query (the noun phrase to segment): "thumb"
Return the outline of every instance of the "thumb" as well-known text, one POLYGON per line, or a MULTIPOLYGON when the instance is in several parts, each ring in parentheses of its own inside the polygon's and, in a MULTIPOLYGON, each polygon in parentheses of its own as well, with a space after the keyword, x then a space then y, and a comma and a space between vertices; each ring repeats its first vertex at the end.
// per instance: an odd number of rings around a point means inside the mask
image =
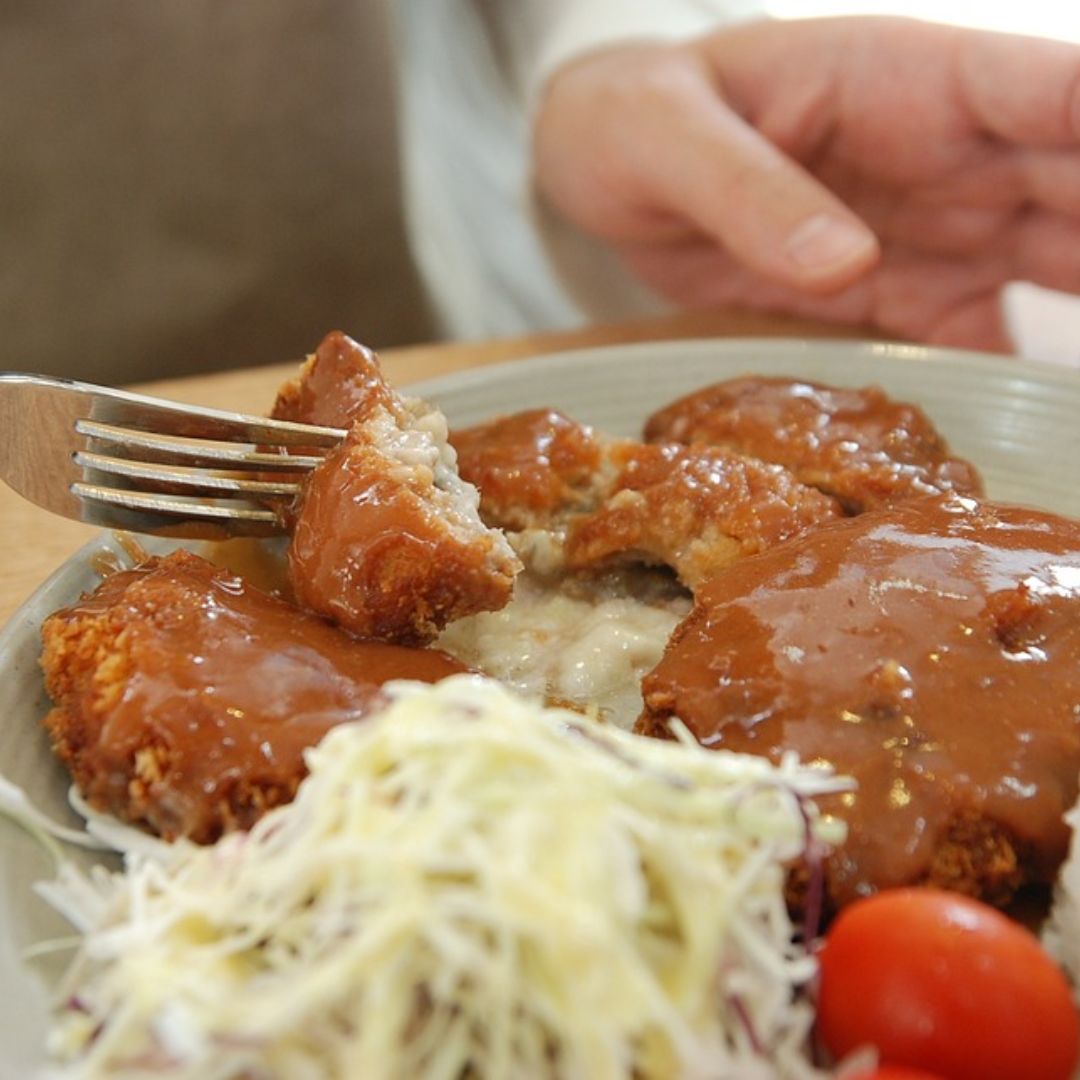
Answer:
POLYGON ((713 86, 705 86, 666 127, 663 152, 648 155, 653 190, 667 207, 722 244, 736 260, 774 282, 804 291, 832 292, 852 283, 879 260, 880 248, 871 229, 824 186, 728 107, 713 86))

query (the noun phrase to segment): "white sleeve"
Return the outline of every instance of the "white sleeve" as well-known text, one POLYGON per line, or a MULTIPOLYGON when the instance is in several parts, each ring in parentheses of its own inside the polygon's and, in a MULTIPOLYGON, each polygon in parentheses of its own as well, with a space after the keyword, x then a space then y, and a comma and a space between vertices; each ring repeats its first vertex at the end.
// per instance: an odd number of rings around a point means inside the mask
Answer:
POLYGON ((698 35, 739 18, 741 14, 759 13, 761 6, 752 0, 574 0, 518 0, 518 20, 528 25, 530 41, 522 43, 520 36, 506 43, 525 47, 514 57, 521 82, 531 98, 557 68, 580 55, 612 45, 639 40, 673 41, 698 35))
POLYGON ((656 311, 661 303, 618 266, 611 252, 535 203, 531 183, 529 154, 532 107, 547 78, 560 66, 588 52, 625 42, 684 39, 763 14, 764 0, 399 0, 397 6, 403 55, 406 202, 414 251, 444 333, 458 337, 479 339, 656 311))

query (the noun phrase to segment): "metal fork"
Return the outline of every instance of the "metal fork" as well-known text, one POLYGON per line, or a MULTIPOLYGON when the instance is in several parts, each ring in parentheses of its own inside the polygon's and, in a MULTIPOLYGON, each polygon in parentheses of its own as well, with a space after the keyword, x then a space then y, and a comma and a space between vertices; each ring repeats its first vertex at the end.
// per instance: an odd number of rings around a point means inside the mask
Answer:
POLYGON ((346 435, 344 431, 166 402, 155 398, 74 381, 14 372, 0 372, 0 478, 26 499, 56 514, 101 526, 174 537, 213 539, 234 536, 268 536, 285 531, 280 509, 298 495, 303 477, 346 435))

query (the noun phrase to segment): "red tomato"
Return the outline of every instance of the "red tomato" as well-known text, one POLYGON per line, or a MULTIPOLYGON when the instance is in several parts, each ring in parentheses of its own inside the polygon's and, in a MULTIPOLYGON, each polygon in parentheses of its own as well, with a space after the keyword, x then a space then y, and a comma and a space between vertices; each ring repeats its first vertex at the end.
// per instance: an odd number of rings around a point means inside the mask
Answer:
POLYGON ((962 896, 928 888, 894 889, 848 906, 835 921, 822 948, 818 1025, 825 1046, 838 1057, 866 1043, 877 1046, 883 1062, 928 1070, 950 1080, 1070 1080, 1080 1057, 1080 1022, 1064 975, 1030 932, 990 907, 962 896))
POLYGON ((943 1080, 943 1078, 919 1069, 912 1069, 900 1066, 881 1065, 872 1072, 858 1074, 849 1078, 849 1080, 943 1080))

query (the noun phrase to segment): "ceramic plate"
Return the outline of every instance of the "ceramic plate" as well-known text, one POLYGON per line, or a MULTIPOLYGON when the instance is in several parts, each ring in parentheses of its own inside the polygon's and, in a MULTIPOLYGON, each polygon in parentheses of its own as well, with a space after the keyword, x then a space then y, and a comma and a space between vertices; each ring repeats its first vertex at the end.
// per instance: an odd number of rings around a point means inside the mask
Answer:
MULTIPOLYGON (((921 404, 958 454, 974 461, 984 475, 991 498, 1036 505, 1080 518, 1080 485, 1075 481, 1080 459, 1080 374, 975 354, 897 345, 769 340, 652 343, 568 353, 481 369, 411 387, 441 406, 456 427, 526 407, 551 406, 616 433, 634 434, 650 411, 692 389, 740 374, 795 375, 838 385, 878 384, 893 396, 921 404)), ((68 819, 65 776, 51 756, 39 723, 47 707, 38 669, 38 633, 42 618, 95 584, 94 552, 112 543, 105 535, 62 566, 30 599, 0 634, 0 772, 25 789, 39 807, 58 819, 68 819)), ((35 898, 31 884, 51 871, 47 855, 18 829, 0 821, 0 1077, 29 1077, 42 1057, 49 989, 56 977, 59 961, 26 960, 21 953, 29 944, 70 931, 35 898)))

